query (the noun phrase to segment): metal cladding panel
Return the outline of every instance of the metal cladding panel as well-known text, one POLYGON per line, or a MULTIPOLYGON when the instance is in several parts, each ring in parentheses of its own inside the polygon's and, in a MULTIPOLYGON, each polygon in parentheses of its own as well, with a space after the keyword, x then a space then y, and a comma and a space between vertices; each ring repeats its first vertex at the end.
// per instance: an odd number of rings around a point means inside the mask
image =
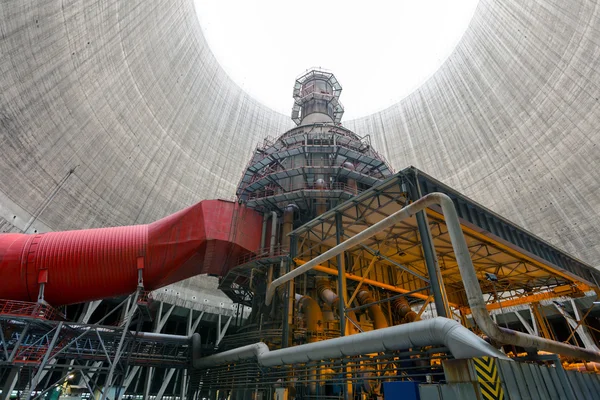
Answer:
POLYGON ((143 268, 144 288, 151 290, 203 273, 219 275, 231 267, 235 266, 240 255, 258 249, 262 224, 261 215, 235 203, 216 200, 202 202, 148 225, 93 229, 76 231, 55 232, 33 235, 12 234, 0 235, 0 273, 7 278, 0 281, 0 298, 18 300, 33 301, 37 299, 40 283, 45 283, 45 300, 55 306, 129 294, 136 289, 138 268, 143 268))
POLYGON ((0 274, 2 277, 0 280, 0 298, 20 300, 28 300, 27 292, 28 293, 26 281, 25 271, 21 269, 21 259, 23 254, 23 250, 28 240, 30 240, 30 235, 16 234, 4 234, 0 236, 0 274))
POLYGON ((24 250, 28 254, 23 265, 27 281, 29 301, 36 301, 38 293, 38 283, 41 271, 46 270, 48 278, 44 295, 45 300, 51 304, 66 304, 80 302, 82 298, 91 299, 116 296, 134 291, 137 284, 137 259, 144 256, 147 239, 147 225, 47 233, 34 236, 24 250))

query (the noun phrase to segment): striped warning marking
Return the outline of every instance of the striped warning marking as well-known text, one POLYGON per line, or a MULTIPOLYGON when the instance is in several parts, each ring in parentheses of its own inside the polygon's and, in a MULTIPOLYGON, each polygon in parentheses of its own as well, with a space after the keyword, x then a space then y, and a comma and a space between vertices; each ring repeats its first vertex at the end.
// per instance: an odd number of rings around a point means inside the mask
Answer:
POLYGON ((473 360, 482 396, 485 400, 503 400, 504 396, 503 390, 501 385, 497 366, 496 359, 491 357, 482 357, 478 358, 473 358, 473 360))

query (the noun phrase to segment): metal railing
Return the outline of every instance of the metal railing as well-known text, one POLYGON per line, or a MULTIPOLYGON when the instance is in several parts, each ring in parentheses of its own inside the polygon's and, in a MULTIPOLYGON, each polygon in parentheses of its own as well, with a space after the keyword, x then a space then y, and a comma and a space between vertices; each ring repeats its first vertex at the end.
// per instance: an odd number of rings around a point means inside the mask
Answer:
POLYGON ((0 300, 0 317, 5 316, 25 317, 48 320, 63 320, 64 316, 63 314, 51 306, 46 304, 11 300, 0 300))
POLYGON ((340 388, 347 385, 352 385, 354 398, 359 399, 367 393, 381 392, 381 382, 403 380, 423 382, 438 382, 444 379, 442 361, 453 358, 445 347, 414 348, 409 351, 384 353, 368 356, 348 357, 267 368, 261 367, 254 361, 241 362, 217 366, 203 370, 195 371, 195 384, 192 390, 201 393, 207 393, 211 390, 226 388, 236 391, 262 392, 264 398, 269 398, 270 394, 264 393, 272 391, 274 387, 281 387, 282 382, 292 382, 296 390, 296 398, 327 398, 333 387, 340 388))
POLYGON ((292 193, 300 191, 312 190, 325 192, 328 191, 342 191, 353 195, 357 195, 362 191, 354 187, 342 182, 336 182, 334 183, 326 184, 324 188, 319 188, 314 185, 310 185, 305 183, 301 183, 296 185, 289 185, 286 187, 282 188, 278 186, 267 188, 263 190, 249 193, 248 200, 254 200, 286 193, 292 193))
POLYGON ((266 258, 272 257, 276 257, 285 256, 289 255, 289 248, 286 246, 281 245, 277 246, 274 246, 273 254, 270 253, 270 247, 267 247, 260 249, 253 253, 249 253, 239 257, 237 265, 241 265, 246 264, 250 262, 255 261, 266 258))

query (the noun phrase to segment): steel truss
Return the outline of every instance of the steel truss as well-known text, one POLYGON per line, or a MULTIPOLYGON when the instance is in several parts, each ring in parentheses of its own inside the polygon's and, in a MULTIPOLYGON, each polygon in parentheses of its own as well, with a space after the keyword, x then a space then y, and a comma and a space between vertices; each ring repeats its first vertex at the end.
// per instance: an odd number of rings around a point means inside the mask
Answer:
POLYGON ((106 398, 109 388, 117 388, 116 398, 123 395, 118 393, 134 368, 136 373, 141 367, 156 367, 167 368, 171 371, 187 369, 190 365, 191 343, 185 336, 150 334, 137 331, 147 312, 147 304, 144 298, 138 296, 139 291, 126 299, 96 324, 91 324, 46 318, 61 316, 50 307, 42 304, 11 301, 0 301, 0 308, 4 311, 0 316, 0 372, 7 378, 3 389, 2 398, 7 398, 19 380, 27 399, 37 399, 64 381, 72 374, 76 375, 81 385, 86 386, 90 394, 101 393, 102 398, 106 398), (118 312, 121 317, 117 326, 102 324, 110 315, 118 312), (129 327, 137 320, 137 329, 133 332, 129 327), (49 380, 57 375, 61 376, 55 383, 49 380))
MULTIPOLYGON (((581 297, 595 285, 597 272, 592 268, 572 258, 451 189, 414 168, 408 168, 318 217, 292 232, 300 244, 296 262, 312 258, 337 244, 338 229, 345 240, 431 191, 443 192, 454 198, 474 265, 481 277, 480 284, 488 300, 489 310, 544 299, 564 296, 581 297), (486 273, 498 276, 497 283, 485 279, 486 273), (339 229, 335 226, 338 218, 341 222, 339 229)), ((369 275, 380 276, 392 274, 387 280, 395 283, 396 291, 414 292, 412 297, 419 301, 427 300, 432 296, 439 315, 451 315, 448 305, 468 314, 462 282, 443 216, 435 207, 425 213, 405 220, 368 240, 359 246, 346 252, 354 261, 346 270, 346 275, 358 278, 369 275)), ((337 261, 332 259, 315 270, 338 275, 334 271, 338 269, 337 261)))

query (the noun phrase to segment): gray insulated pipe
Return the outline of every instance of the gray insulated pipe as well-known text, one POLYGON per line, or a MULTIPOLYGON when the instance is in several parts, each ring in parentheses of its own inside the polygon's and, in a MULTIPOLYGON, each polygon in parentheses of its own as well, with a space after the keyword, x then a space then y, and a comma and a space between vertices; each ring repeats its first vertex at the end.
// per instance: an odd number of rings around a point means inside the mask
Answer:
POLYGON ((268 287, 265 301, 268 306, 271 302, 276 287, 355 246, 382 231, 393 226, 399 222, 412 216, 430 206, 437 205, 441 206, 467 298, 474 320, 484 333, 497 343, 514 345, 520 347, 537 349, 590 361, 600 362, 600 352, 586 349, 579 347, 500 327, 493 321, 488 311, 463 233, 457 213, 451 198, 442 193, 431 193, 396 212, 345 241, 318 256, 287 274, 273 281, 268 287))
POLYGON ((194 368, 203 369, 244 360, 255 359, 262 367, 269 367, 359 355, 378 352, 401 350, 417 347, 441 345, 447 347, 455 358, 467 358, 487 356, 508 359, 505 355, 457 322, 443 317, 435 318, 371 331, 272 351, 262 342, 234 349, 202 358, 194 358, 193 363, 194 368))

